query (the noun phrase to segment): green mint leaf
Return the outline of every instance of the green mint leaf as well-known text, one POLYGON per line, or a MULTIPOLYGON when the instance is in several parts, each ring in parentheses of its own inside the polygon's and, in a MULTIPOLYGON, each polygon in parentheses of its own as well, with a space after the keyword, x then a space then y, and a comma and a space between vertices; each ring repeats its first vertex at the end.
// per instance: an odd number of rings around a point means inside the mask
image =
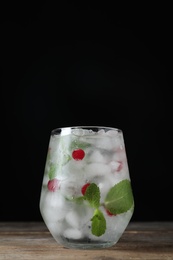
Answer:
POLYGON ((98 209, 97 208, 94 212, 94 214, 91 220, 92 221, 92 225, 91 230, 93 235, 98 236, 98 237, 104 234, 106 229, 106 221, 104 216, 102 212, 98 209))
POLYGON ((123 213, 127 211, 133 206, 134 202, 132 190, 130 181, 127 179, 121 181, 112 187, 106 196, 104 204, 105 204, 106 209, 107 209, 113 214, 118 214, 123 213))
POLYGON ((61 159, 61 165, 63 166, 68 163, 68 161, 72 160, 71 159, 71 156, 68 154, 63 154, 62 159, 61 157, 62 161, 61 159))
POLYGON ((50 168, 48 174, 50 180, 54 179, 56 176, 56 165, 54 164, 50 164, 50 168))
POLYGON ((74 139, 71 144, 70 147, 71 150, 78 149, 84 149, 90 146, 90 144, 86 142, 83 142, 78 139, 74 139))
POLYGON ((48 174, 50 180, 55 178, 57 175, 57 173, 61 168, 63 166, 66 164, 67 164, 68 161, 72 159, 71 158, 69 155, 65 154, 64 157, 63 155, 61 159, 60 157, 61 161, 60 159, 58 164, 52 163, 50 163, 50 166, 48 174))
POLYGON ((57 160, 58 158, 58 164, 61 166, 63 166, 69 162, 72 158, 69 153, 69 146, 67 141, 65 137, 61 138, 59 145, 59 152, 57 160))
POLYGON ((85 198, 89 203, 92 207, 97 208, 99 207, 100 203, 100 192, 99 188, 95 183, 91 183, 90 186, 89 185, 86 191, 84 196, 85 198))

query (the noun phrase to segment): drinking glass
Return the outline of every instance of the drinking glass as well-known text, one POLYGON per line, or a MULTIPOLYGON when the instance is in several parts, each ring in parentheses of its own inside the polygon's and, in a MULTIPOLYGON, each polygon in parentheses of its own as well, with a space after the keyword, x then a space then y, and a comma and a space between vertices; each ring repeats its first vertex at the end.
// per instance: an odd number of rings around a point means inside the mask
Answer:
POLYGON ((98 249, 110 247, 116 244, 122 235, 130 221, 134 211, 134 200, 125 147, 122 130, 117 128, 100 126, 75 126, 71 127, 63 127, 52 130, 50 137, 40 197, 40 210, 43 220, 54 239, 60 244, 67 248, 84 249, 98 249))

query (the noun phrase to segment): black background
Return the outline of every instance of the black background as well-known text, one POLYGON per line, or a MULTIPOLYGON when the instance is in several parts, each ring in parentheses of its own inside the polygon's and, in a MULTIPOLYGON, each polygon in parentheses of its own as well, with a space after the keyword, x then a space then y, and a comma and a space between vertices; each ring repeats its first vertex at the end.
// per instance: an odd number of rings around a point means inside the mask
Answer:
POLYGON ((2 8, 1 33, 2 99, 1 132, 2 130, 0 194, 0 221, 38 221, 42 219, 39 210, 39 199, 48 144, 51 130, 58 127, 80 125, 100 125, 117 127, 123 130, 135 200, 135 210, 132 220, 139 221, 165 221, 173 220, 172 205, 172 150, 171 144, 172 132, 172 119, 170 81, 170 47, 171 31, 169 11, 170 6, 151 6, 141 5, 119 6, 109 2, 105 3, 88 2, 82 3, 74 1, 63 1, 56 4, 50 2, 38 4, 24 3, 3 4, 2 8))

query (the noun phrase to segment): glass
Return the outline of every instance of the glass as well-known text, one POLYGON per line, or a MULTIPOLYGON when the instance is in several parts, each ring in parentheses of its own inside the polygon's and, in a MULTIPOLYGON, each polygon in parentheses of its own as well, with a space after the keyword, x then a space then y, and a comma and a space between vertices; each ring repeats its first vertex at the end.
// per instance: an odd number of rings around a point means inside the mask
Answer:
POLYGON ((92 126, 77 126, 58 128, 51 132, 41 191, 40 200, 40 211, 43 219, 48 229, 56 241, 67 248, 84 249, 97 249, 110 247, 117 243, 125 230, 134 212, 134 201, 125 147, 122 130, 110 127, 92 126))

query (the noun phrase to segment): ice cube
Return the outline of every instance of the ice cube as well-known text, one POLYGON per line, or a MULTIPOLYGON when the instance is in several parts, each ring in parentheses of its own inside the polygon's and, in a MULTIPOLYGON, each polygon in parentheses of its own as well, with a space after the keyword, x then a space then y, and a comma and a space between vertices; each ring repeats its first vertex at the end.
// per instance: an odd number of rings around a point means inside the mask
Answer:
POLYGON ((105 135, 106 134, 104 129, 102 129, 98 131, 98 135, 105 135))
POLYGON ((121 170, 122 166, 122 162, 120 161, 111 161, 109 164, 111 168, 112 173, 113 172, 117 171, 118 172, 121 170))
POLYGON ((84 177, 84 173, 85 173, 84 169, 86 164, 87 163, 82 160, 80 161, 76 161, 72 159, 72 160, 69 161, 68 164, 64 165, 62 168, 61 172, 61 176, 63 176, 65 181, 65 178, 68 182, 68 180, 74 182, 76 182, 76 179, 79 183, 84 177))
POLYGON ((112 187, 118 183, 122 180, 124 179, 122 175, 118 173, 111 173, 109 176, 109 180, 111 183, 112 187))
POLYGON ((109 165, 101 163, 91 163, 87 165, 86 164, 85 171, 86 179, 89 179, 93 178, 98 175, 102 176, 104 175, 108 175, 111 171, 111 169, 109 165))
POLYGON ((75 178, 72 176, 61 182, 60 190, 61 194, 67 198, 69 198, 69 199, 74 197, 81 196, 81 187, 83 186, 84 182, 83 178, 78 177, 78 176, 77 174, 75 178))
POLYGON ((94 150, 90 155, 89 162, 101 163, 105 163, 107 160, 107 158, 103 156, 103 155, 100 151, 96 150, 94 150))
POLYGON ((119 137, 115 138, 111 137, 113 138, 111 138, 112 150, 116 151, 122 147, 123 147, 123 144, 120 138, 119 137))
POLYGON ((59 191, 57 192, 53 192, 47 191, 42 193, 40 201, 40 207, 43 217, 46 221, 51 222, 57 221, 64 218, 65 217, 68 210, 69 205, 67 201, 65 199, 60 193, 59 191))
POLYGON ((73 228, 79 228, 81 224, 81 219, 79 214, 75 211, 71 211, 67 213, 66 218, 65 218, 69 225, 73 228))
POLYGON ((71 175, 79 176, 79 178, 82 174, 82 172, 85 166, 86 162, 83 160, 81 160, 77 161, 73 159, 69 161, 69 163, 64 166, 62 170, 62 174, 68 176, 73 176, 71 175))
POLYGON ((83 235, 81 231, 77 229, 73 228, 69 228, 65 230, 63 234, 64 236, 65 237, 69 239, 79 239, 83 237, 83 235))
POLYGON ((120 146, 124 145, 124 140, 122 134, 123 133, 119 133, 118 130, 110 130, 106 132, 104 130, 100 130, 98 133, 98 137, 101 137, 97 139, 97 147, 99 147, 103 149, 112 150, 117 150, 120 146))
POLYGON ((76 136, 84 136, 93 135, 96 133, 91 129, 87 129, 77 128, 79 129, 74 129, 72 130, 72 134, 74 134, 76 136))
POLYGON ((83 201, 85 202, 82 204, 75 204, 74 208, 69 212, 67 214, 65 219, 68 224, 69 225, 73 228, 77 229, 82 230, 87 223, 91 221, 90 220, 92 217, 94 212, 94 208, 90 207, 87 202, 83 201))
MULTIPOLYGON (((127 212, 120 214, 118 214, 114 217, 116 217, 116 221, 115 228, 116 233, 120 233, 119 234, 123 233, 127 226, 130 220, 132 215, 132 212, 133 211, 129 210, 127 212)), ((112 225, 109 227, 112 228, 112 225)))
POLYGON ((107 179, 109 178, 105 178, 101 181, 103 182, 98 183, 98 186, 100 190, 100 203, 103 203, 107 194, 111 188, 112 187, 112 183, 107 179))
MULTIPOLYGON (((112 177, 113 175, 117 180, 121 180, 126 178, 128 179, 130 178, 129 174, 129 170, 127 162, 127 160, 121 161, 120 159, 119 161, 111 161, 109 164, 111 168, 111 172, 113 173, 112 177)), ((117 157, 115 157, 116 159, 117 160, 117 157)))
POLYGON ((95 144, 97 148, 104 149, 110 151, 112 148, 112 142, 110 137, 109 136, 105 136, 103 137, 97 138, 95 144))
POLYGON ((118 130, 108 130, 106 133, 106 135, 114 137, 118 135, 118 130))
POLYGON ((121 138, 121 134, 120 133, 119 135, 117 130, 110 130, 106 132, 104 130, 100 130, 98 133, 98 137, 99 137, 97 140, 97 147, 101 148, 102 149, 111 150, 117 148, 122 142, 121 138))

